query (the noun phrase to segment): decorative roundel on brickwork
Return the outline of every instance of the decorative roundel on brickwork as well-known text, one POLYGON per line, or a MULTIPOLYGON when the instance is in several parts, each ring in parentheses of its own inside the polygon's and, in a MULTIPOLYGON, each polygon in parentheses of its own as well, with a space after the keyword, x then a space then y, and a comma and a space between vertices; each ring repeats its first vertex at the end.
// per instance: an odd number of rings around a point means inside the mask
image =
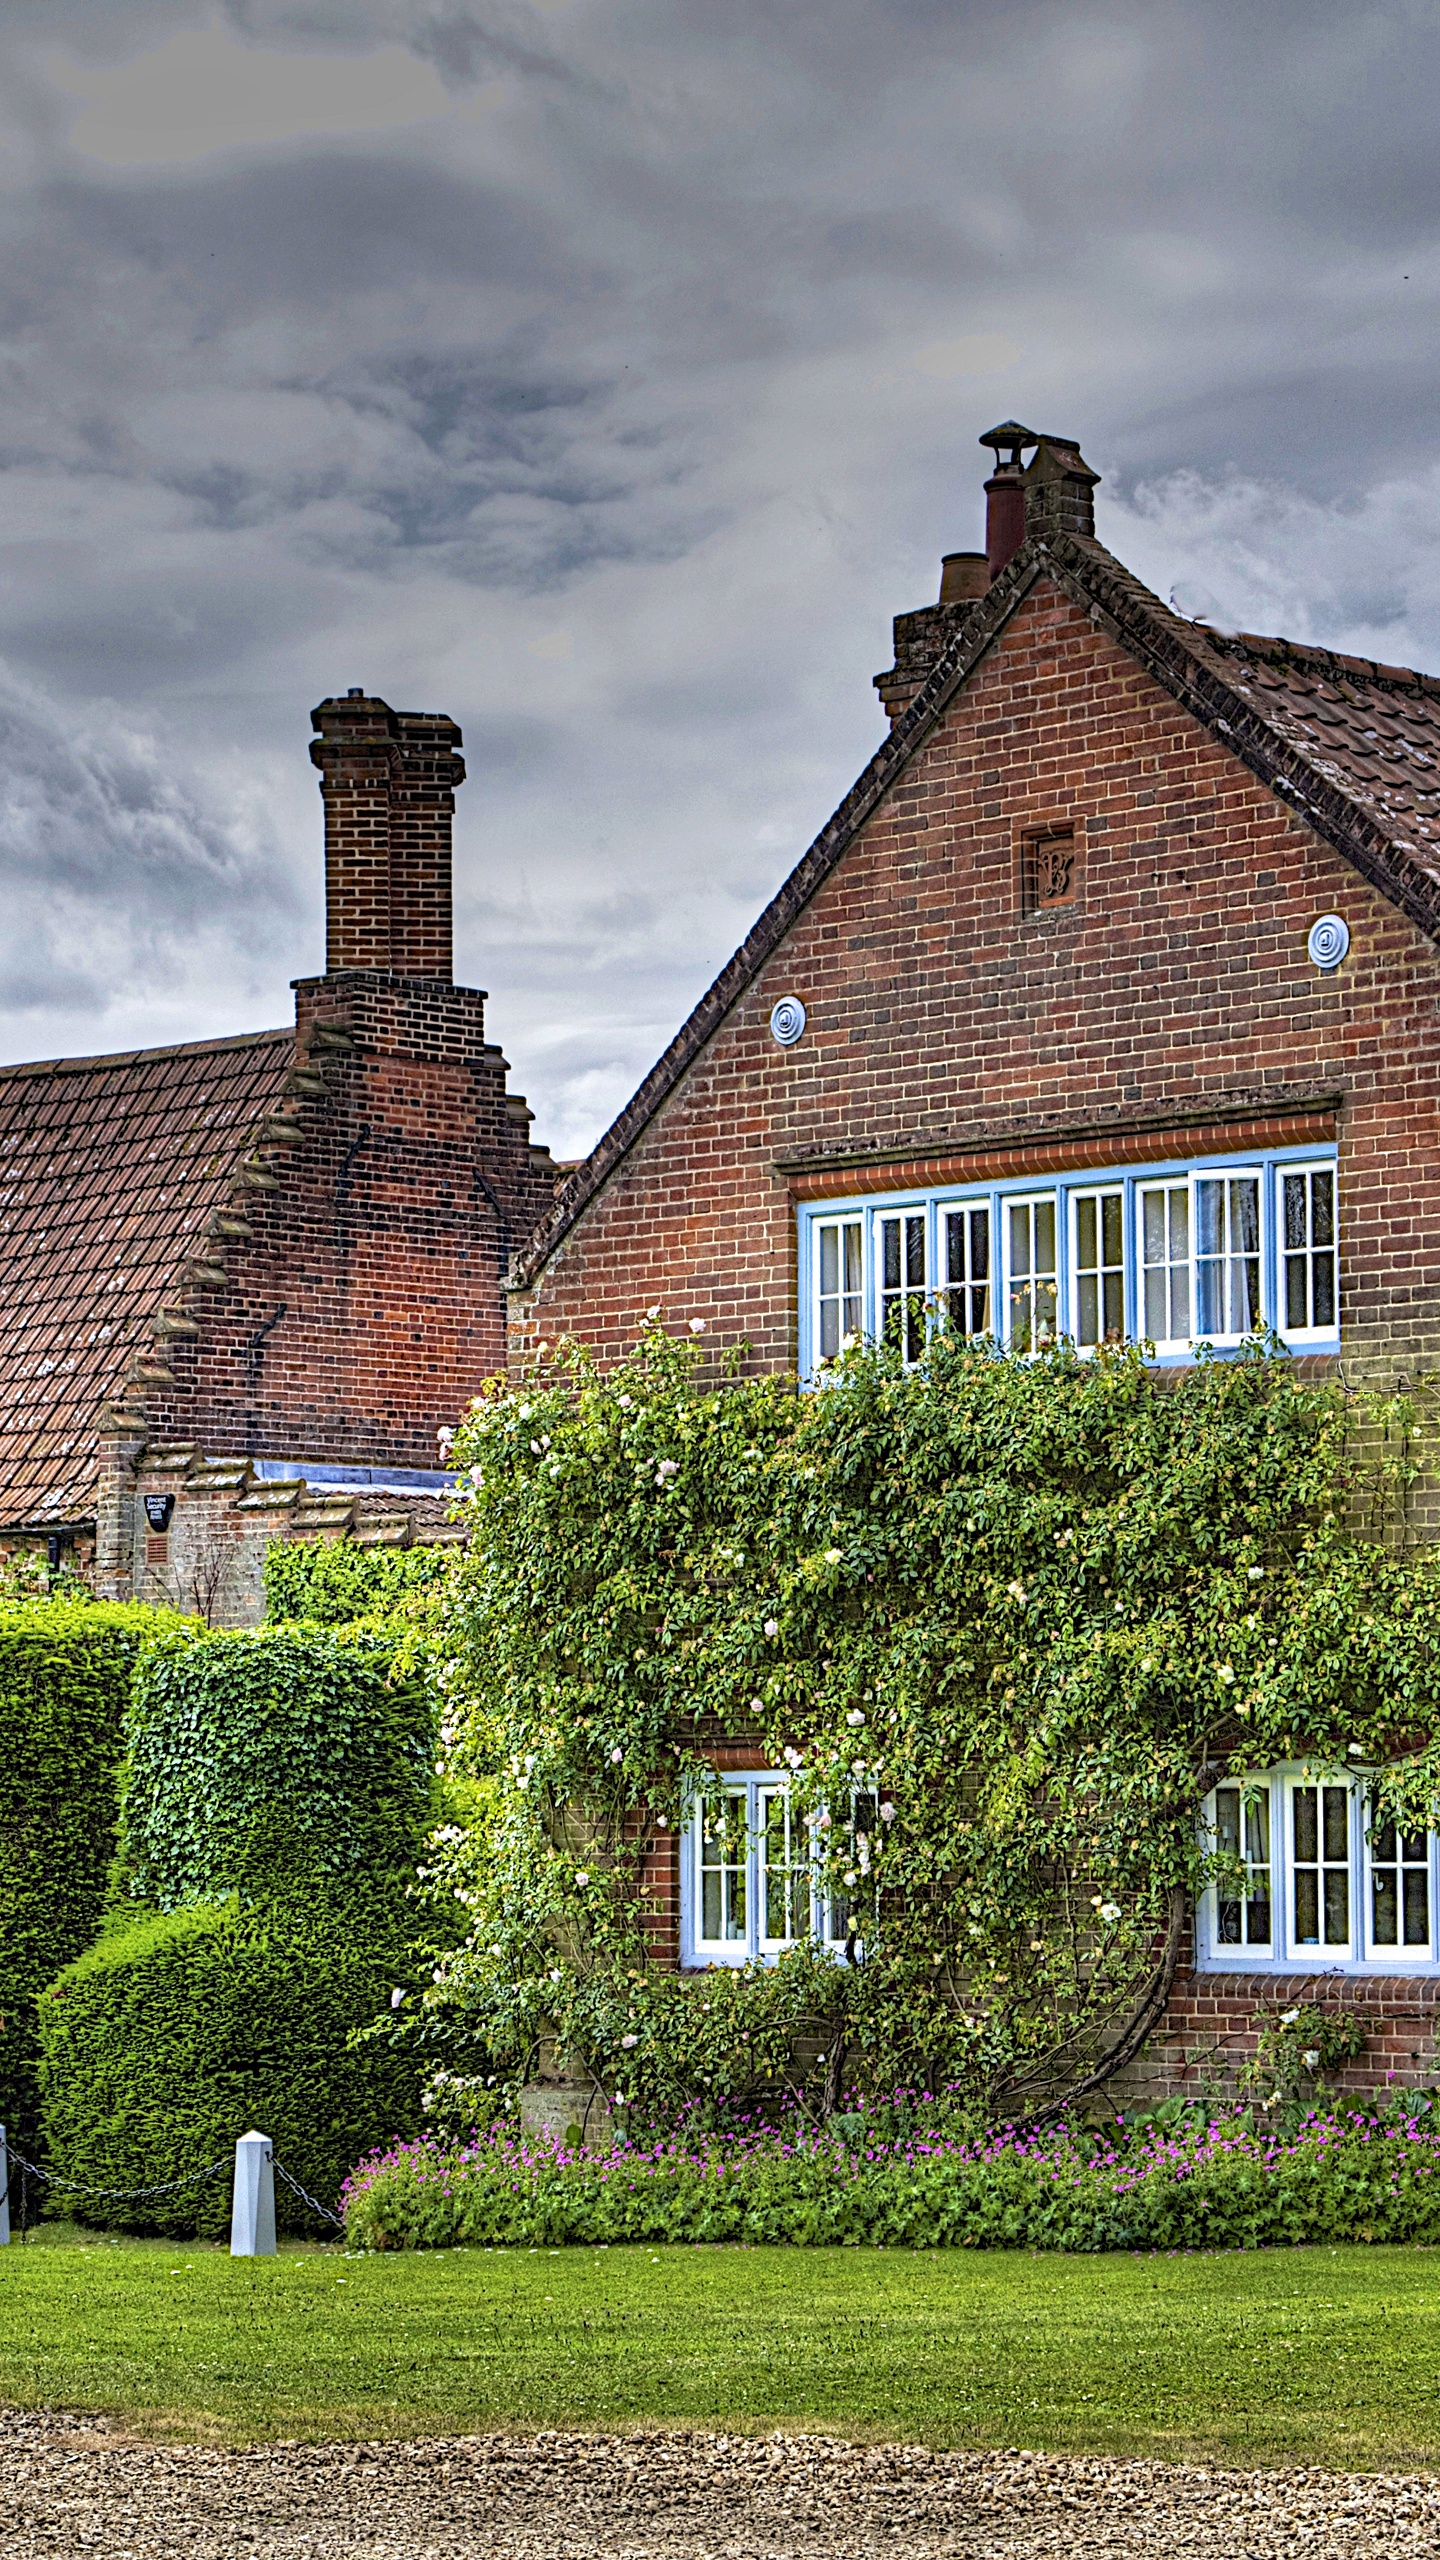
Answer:
POLYGON ((785 996, 776 1002, 770 1014, 770 1030, 776 1042, 783 1047, 794 1045, 805 1031, 807 1018, 804 1004, 795 996, 785 996))
POLYGON ((1348 953, 1350 942, 1348 927, 1341 916, 1332 913, 1319 917, 1310 928, 1307 946, 1311 962, 1323 972, 1330 973, 1338 969, 1348 953))

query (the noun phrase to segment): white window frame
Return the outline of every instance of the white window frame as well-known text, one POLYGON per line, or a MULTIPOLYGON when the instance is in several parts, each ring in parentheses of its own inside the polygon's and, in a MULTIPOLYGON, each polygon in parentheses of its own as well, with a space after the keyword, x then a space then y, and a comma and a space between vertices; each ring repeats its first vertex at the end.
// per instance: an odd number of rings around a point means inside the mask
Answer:
MULTIPOLYGON (((1338 1312, 1340 1292, 1341 1230, 1338 1171, 1333 1159, 1318 1157, 1285 1162, 1276 1167, 1275 1194, 1276 1330, 1287 1343, 1299 1347, 1329 1341, 1336 1329, 1336 1325, 1292 1327, 1280 1320, 1287 1312, 1287 1265, 1285 1186, 1287 1177, 1329 1174, 1332 1184, 1333 1243, 1325 1250, 1334 1257, 1334 1300, 1338 1312)), ((1305 1249, 1311 1268, 1311 1288, 1313 1296, 1313 1265, 1317 1252, 1312 1241, 1305 1249)), ((1307 1208, 1313 1215, 1313 1188, 1307 1183, 1307 1208)))
MULTIPOLYGON (((828 1898, 815 1882, 809 1893, 809 1930, 790 1937, 771 1937, 766 1930, 765 1810, 778 1797, 791 1798, 791 1773, 783 1769, 720 1773, 717 1787, 737 1808, 735 1818, 744 1825, 745 1933, 743 1939, 707 1940, 700 1934, 703 1915, 701 1852, 704 1829, 704 1807, 696 1803, 681 1829, 680 1962, 686 1971, 759 1961, 772 1961, 808 1935, 833 1954, 841 1954, 846 1943, 847 1907, 842 1900, 828 1898)), ((792 1817, 791 1844, 796 1836, 792 1817)))
POLYGON ((1229 1330, 1206 1336, 1197 1333, 1200 1270, 1198 1185, 1209 1180, 1254 1180, 1258 1183, 1260 1321, 1295 1349, 1339 1353, 1341 1310, 1330 1328, 1285 1326, 1284 1181, 1286 1175, 1328 1173, 1334 1178, 1335 1270, 1340 1273, 1342 1207, 1335 1150, 1298 1147, 1267 1152, 1093 1166, 1040 1183, 1020 1179, 801 1204, 797 1214, 801 1274, 799 1346, 802 1375, 814 1377, 821 1368, 820 1236, 824 1229, 859 1225, 862 1254, 863 1331, 877 1339, 889 1303, 883 1280, 883 1223, 897 1217, 915 1220, 924 1244, 925 1335, 945 1321, 948 1274, 946 1216, 983 1208, 988 1219, 988 1279, 993 1337, 1007 1348, 1012 1340, 1010 1209, 1053 1200, 1056 1218, 1058 1334, 1076 1342, 1079 1330, 1078 1211, 1082 1200, 1121 1191, 1126 1339, 1145 1341, 1144 1195, 1150 1191, 1183 1189, 1186 1197, 1189 1334, 1152 1342, 1157 1365, 1191 1362, 1201 1347, 1222 1357, 1236 1355, 1249 1337, 1229 1330))
POLYGON ((1133 1291, 1133 1255, 1127 1252, 1125 1187, 1122 1181, 1077 1186, 1069 1192, 1069 1252, 1070 1270, 1069 1311, 1075 1343, 1082 1352, 1094 1350, 1109 1341, 1130 1339, 1133 1291), (1082 1293, 1085 1280, 1093 1275, 1097 1281, 1097 1306, 1102 1328, 1092 1343, 1082 1339, 1083 1314, 1082 1293), (1082 1208, 1094 1205, 1099 1263, 1082 1267, 1080 1230, 1082 1208), (1121 1322, 1119 1336, 1106 1333, 1103 1324, 1106 1279, 1119 1274, 1121 1322), (1118 1266, 1105 1261, 1105 1206, 1112 1201, 1118 1204, 1121 1260, 1118 1266))
MULTIPOLYGON (((1213 1881, 1200 1896, 1196 1917, 1197 1971, 1241 1973, 1388 1974, 1440 1975, 1436 1914, 1440 1912, 1440 1833, 1426 1833, 1423 1865, 1426 1876, 1429 1938, 1424 1946, 1403 1943, 1403 1908, 1400 1943, 1393 1947, 1375 1941, 1374 1930, 1373 1771, 1341 1772, 1288 1764, 1244 1780, 1225 1780, 1249 1796, 1266 1798, 1269 1816, 1272 1936, 1269 1947, 1220 1940, 1219 1902, 1233 1898, 1213 1881), (1348 1938, 1342 1945, 1325 1942, 1323 1908, 1317 1940, 1301 1940, 1296 1920, 1294 1805, 1298 1789, 1342 1788, 1346 1797, 1344 1865, 1348 1880, 1348 1938)), ((1202 1817, 1207 1848, 1215 1842, 1216 1798, 1212 1791, 1202 1817)))

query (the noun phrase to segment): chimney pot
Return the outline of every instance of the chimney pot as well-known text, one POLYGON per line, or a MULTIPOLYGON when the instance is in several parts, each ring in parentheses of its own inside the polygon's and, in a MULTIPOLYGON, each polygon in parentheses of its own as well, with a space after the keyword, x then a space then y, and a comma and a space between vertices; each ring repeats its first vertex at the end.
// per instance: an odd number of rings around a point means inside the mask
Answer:
POLYGON ((983 598, 989 583, 989 564, 985 552, 956 552, 943 556, 939 603, 945 606, 974 602, 983 598))
POLYGON ((985 484, 987 499, 986 548, 989 582, 997 578, 1024 542, 1026 535, 1026 478, 1022 464, 1023 451, 1040 443, 1038 436, 1012 419, 983 434, 978 442, 996 452, 996 468, 985 484))
POLYGON ((348 699, 364 699, 363 687, 353 687, 348 689, 348 699))

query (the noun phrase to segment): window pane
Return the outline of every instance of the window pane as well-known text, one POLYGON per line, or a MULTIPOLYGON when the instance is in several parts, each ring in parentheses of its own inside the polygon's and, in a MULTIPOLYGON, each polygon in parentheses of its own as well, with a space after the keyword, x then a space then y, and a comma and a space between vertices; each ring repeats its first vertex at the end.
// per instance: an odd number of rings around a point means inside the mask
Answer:
POLYGON ((1224 1250, 1224 1185, 1216 1179, 1196 1183, 1197 1234, 1197 1252, 1202 1255, 1217 1255, 1224 1250))
POLYGON ((1246 1942, 1253 1946, 1270 1946, 1272 1938, 1270 1886, 1268 1870, 1254 1870, 1251 1877, 1251 1892, 1246 1904, 1246 1942))
POLYGON ((1336 1267, 1333 1253, 1316 1254, 1312 1262, 1313 1294, 1312 1325, 1316 1328, 1335 1326, 1337 1304, 1336 1267))
POLYGON ((1309 1242, 1306 1217, 1306 1182, 1303 1174, 1287 1174, 1284 1178, 1283 1189, 1285 1246, 1291 1250, 1304 1248, 1309 1242))
POLYGON ((1098 1248, 1099 1204, 1094 1198, 1086 1197, 1077 1202, 1077 1254, 1079 1267, 1086 1269, 1097 1268, 1100 1258, 1098 1248))
POLYGON ((1031 1218, 1029 1204, 1012 1204, 1010 1211, 1010 1266, 1012 1277, 1018 1278, 1031 1273, 1031 1218))
POLYGON ((1333 1786, 1324 1788, 1324 1831, 1326 1861, 1345 1858, 1348 1853, 1348 1789, 1333 1786))
POLYGON ((1326 1944, 1333 1946, 1347 1944, 1349 1936, 1349 1874, 1342 1869, 1326 1868, 1325 1875, 1326 1944))
POLYGON ((1259 1185, 1256 1179, 1239 1179, 1230 1183, 1231 1252, 1247 1255, 1257 1254, 1259 1249, 1259 1185))
POLYGON ((1122 1196, 1118 1191, 1104 1195, 1102 1203, 1102 1239, 1104 1250, 1104 1260, 1107 1266, 1119 1266, 1123 1257, 1122 1229, 1122 1196))
POLYGON ((1161 1342, 1175 1338, 1172 1334, 1168 1317, 1166 1274, 1163 1269, 1146 1269, 1144 1283, 1144 1330, 1147 1340, 1161 1342))
POLYGON ((743 1943, 746 1933, 746 1819, 744 1798, 737 1795, 728 1800, 723 1821, 704 1820, 700 1836, 701 1936, 706 1942, 724 1944, 743 1943))
POLYGON ((1430 1933, 1429 1918, 1429 1882, 1427 1870, 1422 1867, 1407 1869, 1404 1876, 1404 1928, 1405 1944, 1412 1946, 1428 1945, 1430 1933))
POLYGON ((1240 1845, 1240 1792, 1238 1788, 1219 1788, 1216 1794, 1216 1837, 1218 1850, 1226 1856, 1238 1856, 1240 1845))
POLYGON ((1318 1847, 1318 1819, 1317 1790, 1312 1787, 1296 1787, 1293 1794, 1293 1827, 1294 1853, 1297 1860, 1315 1863, 1318 1847))
POLYGON ((1315 1871, 1311 1870, 1296 1873, 1294 1899, 1296 1940, 1299 1945, 1314 1945, 1319 1943, 1318 1908, 1318 1881, 1315 1871))
POLYGON ((1122 1339, 1124 1332, 1124 1299, 1123 1274, 1109 1270, 1104 1277, 1103 1333, 1106 1340, 1115 1341, 1122 1339))
POLYGON ((1285 1267, 1286 1309, 1285 1320, 1286 1327, 1293 1330, 1305 1329, 1309 1322, 1308 1297, 1308 1260, 1303 1255, 1286 1258, 1285 1267))
POLYGON ((839 1277, 839 1230, 833 1226, 824 1226, 819 1230, 820 1244, 820 1287, 823 1294, 833 1294, 838 1291, 839 1277))
POLYGON ((1398 1923, 1397 1882, 1394 1870, 1376 1869, 1373 1878, 1373 1912, 1372 1921, 1374 1942, 1377 1946, 1392 1947, 1398 1944, 1398 1923))
POLYGON ((886 1291, 898 1291, 900 1284, 900 1258, 901 1252, 900 1221, 895 1219, 882 1220, 882 1285, 886 1291))
POLYGON ((1312 1241, 1317 1246, 1331 1246, 1335 1239, 1334 1196, 1334 1175, 1329 1171, 1317 1170, 1309 1176, 1312 1200, 1312 1241))
POLYGON ((1167 1258, 1166 1194, 1160 1190, 1148 1190, 1141 1194, 1142 1249, 1144 1261, 1148 1264, 1163 1263, 1167 1258))
POLYGON ((1095 1273, 1080 1273, 1077 1284, 1077 1340, 1083 1346, 1089 1347, 1097 1344, 1101 1338, 1099 1281, 1095 1273))

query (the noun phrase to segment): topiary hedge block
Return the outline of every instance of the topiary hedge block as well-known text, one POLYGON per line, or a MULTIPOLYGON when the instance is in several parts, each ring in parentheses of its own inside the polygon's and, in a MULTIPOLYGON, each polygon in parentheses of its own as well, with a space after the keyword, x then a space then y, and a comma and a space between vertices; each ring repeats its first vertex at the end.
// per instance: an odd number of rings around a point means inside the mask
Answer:
POLYGON ((100 1920, 116 1838, 118 1772, 132 1671, 144 1642, 179 1625, 175 1613, 137 1605, 40 1601, 0 1607, 0 2116, 18 2147, 31 2152, 37 2133, 35 1996, 93 1939, 100 1920))
POLYGON ((281 1625, 248 1630, 179 1632, 148 1648, 134 1681, 124 1785, 124 1846, 131 1897, 161 1909, 241 1892, 294 1895, 302 1876, 324 1891, 353 1879, 397 1878, 399 1894, 412 1874, 435 1799, 433 1707, 419 1682, 392 1678, 396 1640, 374 1629, 281 1625))
MULTIPOLYGON (((234 2144, 251 2128, 269 2134, 285 2167, 319 2200, 334 2207, 347 2171, 367 2149, 414 2131, 420 2121, 419 2074, 410 2050, 380 2038, 351 2049, 348 2038, 388 2006, 392 1982, 405 1976, 393 1910, 359 1895, 337 1904, 200 1905, 122 1922, 66 1970, 40 2001, 45 2134, 52 2171, 97 2188, 138 2188, 186 2179, 176 2194, 136 2199, 61 2198, 82 2222, 141 2233, 221 2237, 229 2227, 234 2144), (222 2173, 202 2185, 193 2174, 219 2159, 222 2173)), ((277 2177, 277 2226, 283 2231, 315 2234, 326 2229, 277 2177)))

